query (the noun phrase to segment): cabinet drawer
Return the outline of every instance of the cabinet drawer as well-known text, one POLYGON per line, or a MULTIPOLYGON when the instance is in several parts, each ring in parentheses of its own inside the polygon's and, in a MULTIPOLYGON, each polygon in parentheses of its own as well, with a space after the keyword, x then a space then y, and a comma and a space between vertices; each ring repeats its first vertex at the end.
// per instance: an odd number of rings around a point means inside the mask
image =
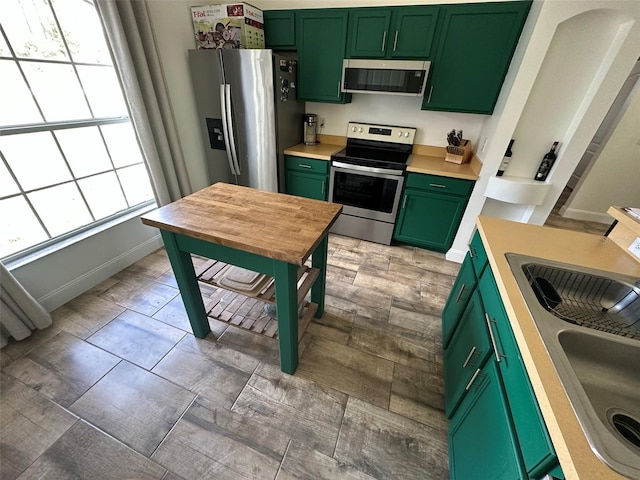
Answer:
POLYGON ((485 268, 488 263, 488 258, 484 247, 478 230, 476 230, 473 236, 469 247, 469 251, 474 269, 477 277, 479 278, 482 274, 485 268))
POLYGON ((477 283, 469 252, 467 254, 454 284, 442 313, 442 337, 443 347, 447 347, 451 338, 468 302, 476 287, 477 283))
POLYGON ((285 158, 286 170, 296 170, 316 173, 327 174, 329 170, 329 161, 311 159, 303 157, 292 156, 286 155, 285 158))
POLYGON ((406 188, 415 188, 419 189, 466 196, 470 194, 474 185, 473 181, 440 176, 423 174, 408 173, 406 184, 406 188))

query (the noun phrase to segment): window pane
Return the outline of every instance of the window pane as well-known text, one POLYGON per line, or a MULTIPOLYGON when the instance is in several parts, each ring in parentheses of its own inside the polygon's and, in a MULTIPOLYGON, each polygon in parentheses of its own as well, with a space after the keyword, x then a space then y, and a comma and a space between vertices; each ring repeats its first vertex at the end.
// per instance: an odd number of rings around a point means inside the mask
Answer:
POLYGON ((4 163, 0 159, 0 198, 19 193, 19 189, 16 183, 11 176, 4 163))
POLYGON ((0 16, 4 30, 17 56, 30 58, 64 60, 68 58, 60 32, 57 27, 51 9, 46 0, 1 0, 0 5, 0 16))
POLYGON ((147 172, 144 165, 140 164, 118 170, 118 174, 128 202, 130 206, 133 206, 152 199, 153 195, 147 172))
POLYGON ((127 116, 128 114, 117 77, 112 67, 84 66, 78 66, 78 73, 93 112, 94 117, 127 116))
POLYGON ((101 219, 127 208, 127 204, 121 190, 115 172, 111 172, 91 177, 78 181, 80 187, 89 205, 91 211, 96 219, 101 219))
POLYGON ((15 62, 11 60, 0 60, 0 76, 2 87, 0 91, 0 125, 3 126, 42 122, 42 117, 37 108, 34 100, 15 62))
POLYGON ((80 85, 72 66, 60 64, 50 64, 30 62, 20 62, 33 92, 43 112, 47 121, 74 120, 92 118, 80 85))
POLYGON ((106 125, 100 127, 106 140, 107 146, 113 162, 116 167, 124 166, 142 162, 143 160, 134 130, 130 123, 120 123, 116 124, 106 125))
POLYGON ((107 45, 102 34, 102 28, 93 4, 84 0, 54 0, 52 3, 66 39, 72 58, 76 62, 111 64, 111 59, 107 45))
POLYGON ((5 41, 3 36, 0 35, 0 56, 10 56, 10 52, 8 47, 5 41))
POLYGON ((113 169, 102 138, 97 127, 84 127, 80 128, 68 129, 55 131, 55 135, 58 141, 66 159, 75 177, 79 178, 113 169))
POLYGON ((28 196, 36 211, 52 236, 60 235, 92 222, 92 219, 76 185, 73 183, 68 183, 32 193, 28 196))
POLYGON ((24 249, 25 249, 48 239, 47 234, 37 220, 35 216, 24 198, 21 196, 3 200, 0 200, 0 258, 24 249))
POLYGON ((70 180, 71 175, 50 132, 33 133, 7 136, 0 137, 0 150, 24 190, 30 190, 70 180))

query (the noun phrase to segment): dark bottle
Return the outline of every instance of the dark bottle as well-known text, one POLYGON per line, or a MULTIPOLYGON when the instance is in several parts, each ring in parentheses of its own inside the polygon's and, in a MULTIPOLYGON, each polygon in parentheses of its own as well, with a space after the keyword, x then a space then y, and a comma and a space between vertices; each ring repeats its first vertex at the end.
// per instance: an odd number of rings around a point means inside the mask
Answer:
POLYGON ((504 155, 504 157, 500 165, 496 175, 501 177, 504 173, 510 162, 512 154, 512 150, 511 149, 514 143, 514 139, 511 139, 504 155))
POLYGON ((556 150, 559 142, 554 142, 549 152, 544 156, 542 161, 534 178, 534 180, 545 181, 554 163, 557 156, 556 154, 556 150))

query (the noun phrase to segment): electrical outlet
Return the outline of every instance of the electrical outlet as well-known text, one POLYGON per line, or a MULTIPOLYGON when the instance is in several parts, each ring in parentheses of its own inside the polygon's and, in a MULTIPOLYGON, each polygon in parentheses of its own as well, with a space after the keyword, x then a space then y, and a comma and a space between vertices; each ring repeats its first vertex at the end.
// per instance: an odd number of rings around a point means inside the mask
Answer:
POLYGON ((629 247, 628 250, 634 255, 639 258, 640 258, 640 237, 637 237, 634 241, 629 247))

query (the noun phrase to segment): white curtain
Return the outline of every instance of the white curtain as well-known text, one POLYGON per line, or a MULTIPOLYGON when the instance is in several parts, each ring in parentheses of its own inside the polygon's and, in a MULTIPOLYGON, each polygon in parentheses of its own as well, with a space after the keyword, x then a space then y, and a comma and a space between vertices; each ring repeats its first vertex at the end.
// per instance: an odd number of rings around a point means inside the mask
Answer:
POLYGON ((104 27, 107 39, 114 54, 115 65, 120 77, 133 124, 139 138, 158 203, 164 205, 193 192, 189 179, 172 111, 156 45, 146 1, 140 0, 97 0, 96 5, 104 27))
POLYGON ((34 329, 42 329, 51 325, 52 320, 49 314, 18 282, 2 263, 0 263, 0 348, 6 345, 10 336, 17 340, 21 340, 29 336, 34 329))

